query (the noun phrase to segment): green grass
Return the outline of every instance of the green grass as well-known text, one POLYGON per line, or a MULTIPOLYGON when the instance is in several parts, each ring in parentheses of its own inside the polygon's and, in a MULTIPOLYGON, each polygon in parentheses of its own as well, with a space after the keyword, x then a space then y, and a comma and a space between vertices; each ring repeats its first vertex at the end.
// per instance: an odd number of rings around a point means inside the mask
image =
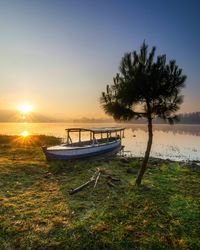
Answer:
POLYGON ((139 188, 135 186, 135 175, 125 172, 130 166, 137 169, 141 161, 132 160, 125 162, 118 160, 107 162, 55 162, 47 163, 39 145, 55 145, 60 140, 50 137, 36 136, 31 139, 21 141, 19 138, 0 136, 0 242, 0 250, 25 249, 110 249, 200 249, 199 233, 200 229, 200 190, 199 186, 200 174, 200 169, 193 169, 175 163, 155 164, 151 161, 144 179, 143 185, 139 188), (105 168, 105 174, 102 174, 95 189, 91 186, 80 192, 70 196, 68 191, 86 182, 93 174, 97 167, 105 168), (120 183, 113 187, 108 186, 107 179, 108 175, 122 179, 120 183))

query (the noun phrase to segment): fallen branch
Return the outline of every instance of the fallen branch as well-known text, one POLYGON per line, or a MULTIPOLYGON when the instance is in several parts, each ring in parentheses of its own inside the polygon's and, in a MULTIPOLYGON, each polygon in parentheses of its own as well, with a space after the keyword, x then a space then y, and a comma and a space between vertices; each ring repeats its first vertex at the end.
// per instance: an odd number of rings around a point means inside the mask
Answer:
POLYGON ((78 187, 69 191, 70 196, 71 195, 76 193, 82 190, 86 187, 88 186, 95 181, 94 189, 96 185, 100 175, 101 171, 100 167, 99 169, 98 167, 96 171, 94 174, 90 179, 90 180, 78 187))
POLYGON ((96 187, 98 180, 100 176, 101 172, 99 172, 95 181, 94 188, 96 187))
POLYGON ((71 195, 76 193, 80 191, 91 184, 93 181, 94 183, 94 180, 90 180, 80 186, 76 188, 69 191, 70 196, 71 195))
POLYGON ((109 176, 106 178, 112 182, 120 182, 121 180, 117 178, 110 176, 109 176))
POLYGON ((116 185, 110 181, 107 182, 108 186, 113 187, 117 186, 116 185))
MULTIPOLYGON (((97 168, 95 172, 92 177, 91 177, 89 181, 86 182, 80 186, 74 189, 71 189, 69 192, 70 195, 72 195, 82 190, 88 186, 92 183, 94 182, 94 186, 93 188, 95 189, 101 174, 106 174, 106 171, 103 167, 102 169, 98 168, 97 168)), ((111 187, 115 187, 117 183, 118 184, 119 184, 121 180, 117 178, 115 178, 111 176, 107 176, 106 179, 107 177, 107 184, 111 187)))

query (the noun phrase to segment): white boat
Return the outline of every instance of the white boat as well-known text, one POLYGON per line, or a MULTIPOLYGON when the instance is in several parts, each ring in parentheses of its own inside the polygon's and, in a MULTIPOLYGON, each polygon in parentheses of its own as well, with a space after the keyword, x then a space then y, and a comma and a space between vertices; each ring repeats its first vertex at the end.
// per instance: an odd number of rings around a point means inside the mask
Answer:
POLYGON ((43 147, 42 149, 46 156, 47 160, 72 160, 79 159, 88 158, 106 155, 115 154, 120 151, 122 147, 121 140, 124 136, 124 128, 110 127, 112 128, 93 128, 89 129, 83 128, 72 128, 66 129, 67 134, 67 138, 66 143, 60 145, 49 147, 43 147), (90 140, 82 141, 82 134, 85 132, 89 133, 90 140), (73 143, 72 139, 74 137, 70 135, 73 133, 78 133, 78 141, 73 143))

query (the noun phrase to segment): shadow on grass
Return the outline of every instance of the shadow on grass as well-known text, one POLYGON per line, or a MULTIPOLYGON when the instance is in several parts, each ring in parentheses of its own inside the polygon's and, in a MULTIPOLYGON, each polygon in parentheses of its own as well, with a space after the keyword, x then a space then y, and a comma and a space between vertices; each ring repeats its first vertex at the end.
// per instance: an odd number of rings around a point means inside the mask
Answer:
POLYGON ((71 218, 77 234, 82 244, 89 235, 93 238, 97 236, 96 249, 101 249, 101 243, 106 244, 107 249, 137 249, 141 247, 151 249, 161 249, 196 248, 199 246, 198 233, 198 225, 200 221, 199 212, 199 200, 197 203, 193 198, 199 194, 197 183, 192 183, 199 178, 199 169, 192 173, 190 169, 181 167, 178 164, 164 165, 149 168, 145 177, 144 185, 138 188, 134 184, 135 180, 134 176, 126 173, 127 166, 138 167, 138 163, 133 162, 128 164, 117 162, 103 163, 98 162, 94 163, 89 163, 69 165, 62 164, 61 173, 57 172, 56 176, 61 190, 68 203, 72 213, 71 218), (96 167, 106 168, 109 174, 121 178, 121 184, 113 188, 108 187, 104 178, 100 177, 97 188, 90 187, 73 196, 69 196, 68 191, 82 184, 90 178, 96 167), (116 245, 111 243, 115 241, 116 245), (187 177, 190 173, 190 178, 187 177))

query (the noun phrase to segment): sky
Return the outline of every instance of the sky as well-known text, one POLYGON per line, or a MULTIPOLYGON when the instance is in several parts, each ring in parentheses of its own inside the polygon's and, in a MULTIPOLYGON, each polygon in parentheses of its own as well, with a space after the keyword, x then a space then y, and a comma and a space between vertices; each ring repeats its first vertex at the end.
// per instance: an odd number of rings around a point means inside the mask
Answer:
POLYGON ((199 77, 200 67, 199 58, 200 54, 199 50, 200 38, 199 26, 200 22, 199 17, 200 1, 188 0, 175 1, 154 0, 150 1, 118 0, 62 0, 0 0, 0 90, 1 94, 0 103, 0 109, 16 109, 20 104, 27 103, 32 105, 36 112, 61 117, 73 118, 86 117, 101 118, 105 116, 99 102, 101 92, 105 90, 106 84, 112 84, 112 80, 118 71, 119 64, 124 53, 139 49, 144 39, 151 48, 154 44, 157 48, 156 54, 167 54, 167 60, 174 59, 187 77, 186 87, 183 92, 185 99, 180 112, 200 111, 200 103, 199 99, 200 89, 199 77))

